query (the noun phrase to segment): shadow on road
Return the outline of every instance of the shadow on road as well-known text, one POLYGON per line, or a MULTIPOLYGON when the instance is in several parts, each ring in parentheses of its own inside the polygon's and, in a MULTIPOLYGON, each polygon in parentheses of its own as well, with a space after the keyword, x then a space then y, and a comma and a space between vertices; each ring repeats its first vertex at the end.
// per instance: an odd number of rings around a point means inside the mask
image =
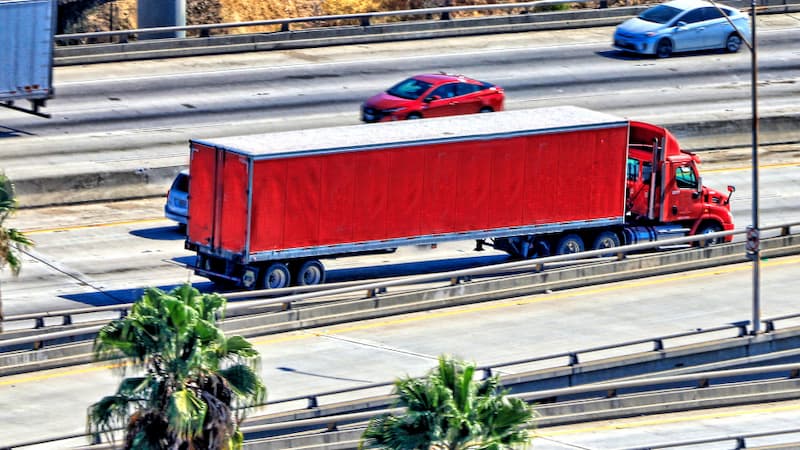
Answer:
POLYGON ((173 241, 180 240, 184 240, 186 237, 184 232, 177 226, 165 226, 163 227, 149 228, 133 230, 129 233, 132 235, 143 238, 153 240, 173 241))

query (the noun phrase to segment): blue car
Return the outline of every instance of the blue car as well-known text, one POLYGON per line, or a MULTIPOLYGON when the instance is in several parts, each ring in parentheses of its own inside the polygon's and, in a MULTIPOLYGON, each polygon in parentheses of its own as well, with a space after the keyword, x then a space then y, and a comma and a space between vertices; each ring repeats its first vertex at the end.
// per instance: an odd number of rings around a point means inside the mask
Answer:
POLYGON ((680 52, 713 49, 723 49, 732 53, 739 50, 744 40, 750 38, 749 16, 743 14, 734 8, 701 0, 675 0, 649 8, 635 18, 629 19, 617 27, 614 36, 614 47, 620 50, 647 55, 655 55, 660 58, 665 58, 676 52, 680 52))

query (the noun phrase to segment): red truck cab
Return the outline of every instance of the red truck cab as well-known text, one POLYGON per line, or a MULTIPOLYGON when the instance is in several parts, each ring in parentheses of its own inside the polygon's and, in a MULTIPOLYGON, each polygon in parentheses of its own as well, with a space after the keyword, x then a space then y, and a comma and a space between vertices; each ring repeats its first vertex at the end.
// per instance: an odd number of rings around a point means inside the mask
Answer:
MULTIPOLYGON (((728 195, 702 185, 702 180, 699 174, 700 157, 695 154, 682 150, 674 136, 664 128, 645 123, 632 121, 630 125, 630 136, 627 166, 627 212, 635 221, 643 223, 668 223, 679 224, 693 235, 733 229, 734 225, 729 202, 730 196, 734 189, 730 185, 728 195)), ((732 240, 729 235, 724 241, 732 240)))

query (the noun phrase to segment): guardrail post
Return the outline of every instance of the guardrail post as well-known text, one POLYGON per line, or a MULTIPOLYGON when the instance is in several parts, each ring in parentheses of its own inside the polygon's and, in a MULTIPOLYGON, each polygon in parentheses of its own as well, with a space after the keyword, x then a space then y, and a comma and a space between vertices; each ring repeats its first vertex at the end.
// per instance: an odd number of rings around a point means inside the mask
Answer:
POLYGON ((92 434, 91 443, 93 445, 98 445, 102 443, 102 441, 100 433, 94 433, 92 434))
POLYGON ((367 298, 373 298, 380 294, 386 293, 387 292, 385 287, 381 287, 379 288, 372 288, 367 290, 367 298))
POLYGON ((765 324, 765 333, 775 332, 775 328, 774 321, 768 319, 763 321, 765 324))
POLYGON ((703 378, 699 380, 697 388, 708 388, 709 386, 709 379, 707 378, 703 378))
POLYGON ((659 338, 658 339, 654 339, 654 344, 653 351, 664 351, 663 340, 659 338))
POLYGON ((472 280, 472 276, 460 276, 456 277, 452 277, 450 280, 450 285, 452 286, 460 284, 467 282, 469 282, 472 280))
POLYGON ((337 431, 337 424, 335 421, 333 422, 328 423, 328 427, 327 425, 326 431, 331 432, 337 431))
POLYGON ((201 30, 200 29, 199 36, 203 38, 207 38, 210 37, 210 29, 206 28, 205 28, 201 30))
POLYGON ((362 16, 358 19, 360 19, 360 26, 364 27, 368 27, 371 25, 369 16, 362 16))
POLYGON ((736 446, 735 448, 736 450, 741 449, 746 449, 747 447, 747 445, 744 437, 737 437, 736 440, 736 446))
POLYGON ((38 329, 46 327, 45 326, 44 319, 43 317, 39 317, 35 319, 35 329, 38 329))
POLYGON ((282 23, 281 26, 280 31, 283 32, 289 32, 290 30, 290 25, 287 21, 286 23, 282 23))
POLYGON ((786 225, 788 226, 781 227, 780 235, 783 236, 789 235, 790 233, 790 226, 786 225))
POLYGON ((118 42, 124 44, 128 43, 128 34, 120 34, 122 35, 118 35, 118 42))
POLYGON ((616 258, 618 261, 622 261, 626 259, 627 255, 627 254, 623 252, 619 252, 617 253, 616 254, 616 258))
POLYGON ((316 396, 312 396, 308 398, 308 403, 307 408, 309 409, 318 407, 318 403, 317 398, 316 396))
POLYGON ((43 341, 40 340, 33 343, 33 350, 40 350, 44 345, 44 341, 43 341))
POLYGON ((579 364, 579 361, 577 353, 569 353, 569 363, 567 363, 571 366, 579 364))
POLYGON ((486 367, 488 368, 484 368, 483 371, 484 372, 482 380, 484 380, 488 379, 492 377, 492 368, 490 367, 486 367))
POLYGON ((62 325, 67 326, 72 325, 72 320, 71 315, 64 315, 62 321, 62 325))
POLYGON ((120 319, 122 319, 126 318, 128 314, 128 310, 126 309, 121 309, 120 311, 119 309, 120 315, 120 319))
POLYGON ((605 9, 608 8, 608 4, 607 0, 600 0, 599 4, 599 8, 601 9, 605 9))

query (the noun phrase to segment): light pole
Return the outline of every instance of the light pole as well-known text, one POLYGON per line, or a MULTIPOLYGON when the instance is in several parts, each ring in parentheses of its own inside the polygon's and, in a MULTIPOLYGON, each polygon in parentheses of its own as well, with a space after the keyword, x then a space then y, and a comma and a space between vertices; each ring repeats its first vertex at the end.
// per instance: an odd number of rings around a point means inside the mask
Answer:
POLYGON ((752 115, 752 224, 755 240, 751 254, 753 265, 753 290, 752 319, 754 335, 760 333, 760 249, 759 228, 759 209, 758 186, 759 182, 758 137, 759 126, 757 92, 758 73, 757 69, 756 0, 751 0, 751 87, 752 115))

